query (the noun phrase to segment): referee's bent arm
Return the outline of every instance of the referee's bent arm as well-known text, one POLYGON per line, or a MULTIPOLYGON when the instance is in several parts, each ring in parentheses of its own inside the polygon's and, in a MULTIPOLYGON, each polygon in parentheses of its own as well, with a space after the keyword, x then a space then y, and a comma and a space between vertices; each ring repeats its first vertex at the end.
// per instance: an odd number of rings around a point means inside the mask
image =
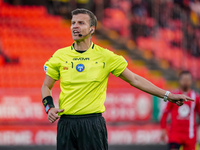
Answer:
POLYGON ((46 74, 44 82, 42 86, 41 91, 42 99, 48 96, 51 96, 51 91, 55 82, 57 81, 55 80, 47 75, 46 74))
MULTIPOLYGON (((44 99, 46 97, 51 97, 51 91, 53 87, 54 83, 55 85, 56 80, 55 80, 47 75, 46 74, 44 82, 42 86, 41 91, 42 99, 44 99)), ((58 112, 63 112, 64 110, 65 109, 60 110, 59 108, 55 108, 51 107, 52 108, 49 108, 48 114, 48 118, 49 122, 53 123, 54 122, 61 116, 58 116, 58 112)))

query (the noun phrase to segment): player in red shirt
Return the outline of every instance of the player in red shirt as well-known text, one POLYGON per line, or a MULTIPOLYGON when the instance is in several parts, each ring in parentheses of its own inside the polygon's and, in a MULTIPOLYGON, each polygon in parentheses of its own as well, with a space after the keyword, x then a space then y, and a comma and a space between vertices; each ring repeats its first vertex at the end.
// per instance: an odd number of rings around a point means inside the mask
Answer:
POLYGON ((169 114, 171 114, 171 122, 170 127, 168 131, 168 140, 169 150, 179 150, 180 146, 183 146, 183 150, 195 150, 196 138, 196 131, 197 127, 196 122, 196 113, 200 114, 199 113, 200 107, 200 101, 199 97, 196 92, 191 89, 192 83, 192 77, 189 71, 183 71, 180 73, 179 80, 179 89, 173 93, 180 94, 184 94, 190 97, 196 101, 194 102, 187 101, 181 106, 180 107, 175 104, 171 103, 168 102, 165 109, 164 110, 161 120, 162 136, 161 135, 162 140, 164 140, 167 134, 167 125, 166 121, 169 114))

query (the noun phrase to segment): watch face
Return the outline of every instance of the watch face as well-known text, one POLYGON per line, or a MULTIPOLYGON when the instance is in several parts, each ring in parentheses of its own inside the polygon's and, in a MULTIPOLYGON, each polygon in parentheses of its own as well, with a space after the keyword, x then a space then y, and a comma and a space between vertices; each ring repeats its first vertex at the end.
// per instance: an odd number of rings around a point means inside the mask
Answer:
POLYGON ((46 104, 45 111, 48 112, 49 108, 50 108, 48 104, 47 106, 46 104))
POLYGON ((167 96, 165 94, 164 98, 164 101, 167 102, 167 96))

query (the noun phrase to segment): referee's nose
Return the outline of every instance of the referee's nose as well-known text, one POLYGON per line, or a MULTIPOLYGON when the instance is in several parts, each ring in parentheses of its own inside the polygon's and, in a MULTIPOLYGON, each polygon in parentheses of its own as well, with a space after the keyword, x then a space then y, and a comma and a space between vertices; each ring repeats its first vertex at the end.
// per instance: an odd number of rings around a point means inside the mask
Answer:
POLYGON ((71 27, 71 33, 73 36, 73 31, 76 30, 80 32, 80 28, 79 25, 74 25, 72 26, 71 27))
POLYGON ((71 28, 72 30, 80 28, 79 24, 76 22, 74 22, 71 26, 71 28))

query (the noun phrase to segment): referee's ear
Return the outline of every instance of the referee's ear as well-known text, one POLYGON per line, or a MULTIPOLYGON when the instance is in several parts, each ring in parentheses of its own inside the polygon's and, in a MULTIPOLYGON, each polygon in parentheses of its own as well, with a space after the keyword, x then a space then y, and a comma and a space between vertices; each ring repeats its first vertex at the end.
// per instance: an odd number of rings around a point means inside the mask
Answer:
POLYGON ((90 32, 91 30, 91 34, 92 36, 95 32, 95 26, 91 26, 90 32))

